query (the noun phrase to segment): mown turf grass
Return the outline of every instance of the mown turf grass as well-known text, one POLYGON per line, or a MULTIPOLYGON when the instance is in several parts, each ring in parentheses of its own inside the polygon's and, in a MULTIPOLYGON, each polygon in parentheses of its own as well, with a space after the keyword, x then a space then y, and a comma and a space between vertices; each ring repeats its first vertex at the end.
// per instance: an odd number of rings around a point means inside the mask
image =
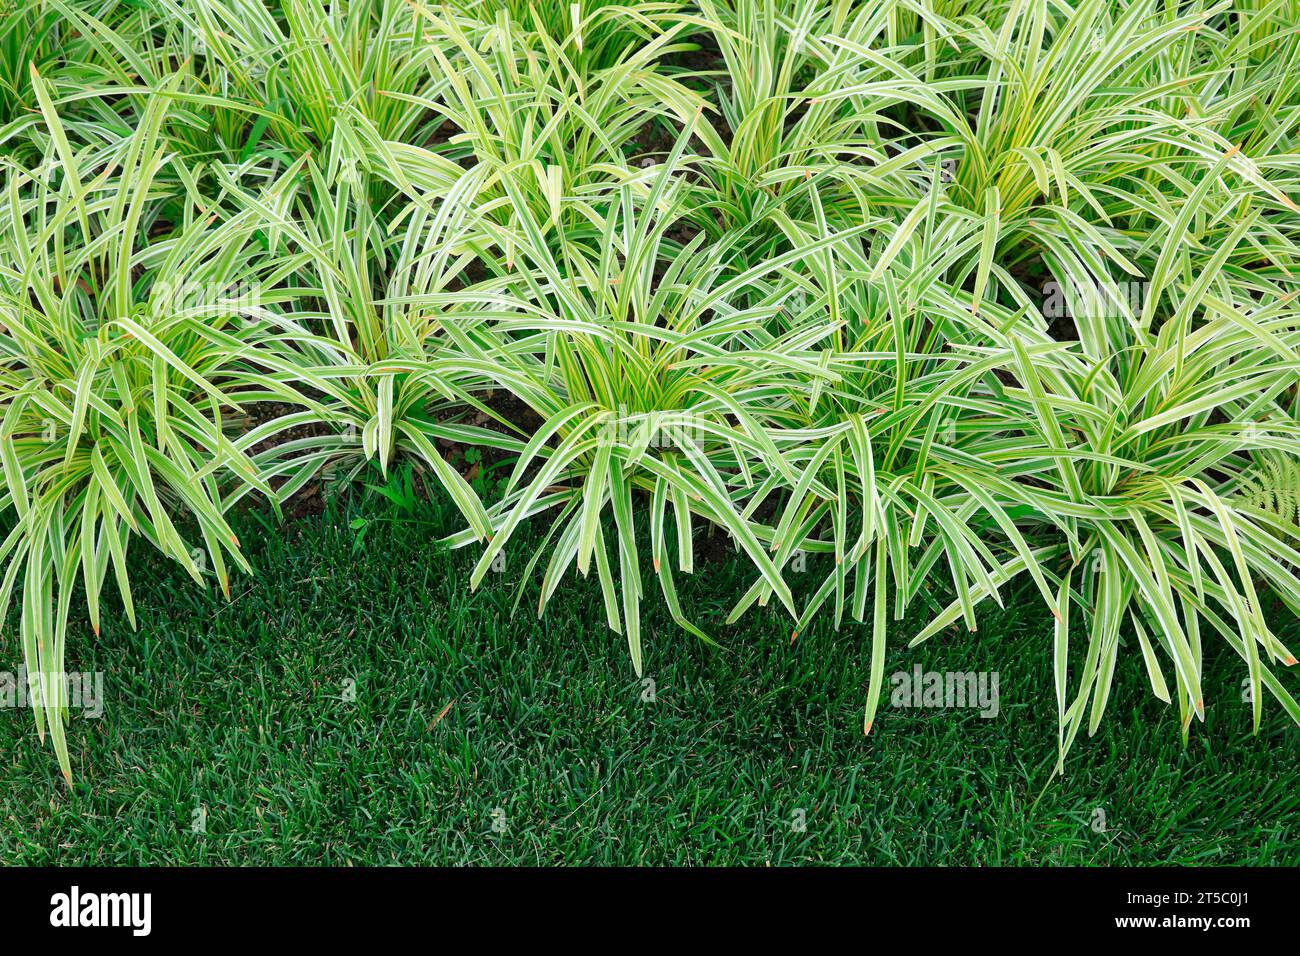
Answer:
MULTIPOLYGON (((1239 665, 1218 642, 1207 647, 1207 721, 1182 749, 1174 717, 1151 698, 1137 654, 1123 654, 1109 715, 1096 736, 1075 746, 1064 779, 1048 783, 1056 746, 1050 670, 1050 620, 1034 593, 1022 592, 1001 613, 989 605, 977 635, 955 632, 909 653, 904 639, 922 618, 893 627, 888 670, 998 670, 1001 713, 989 721, 968 710, 901 710, 883 703, 871 738, 860 735, 866 663, 863 626, 834 633, 824 620, 790 646, 788 620, 774 608, 750 615, 730 630, 719 624, 744 582, 740 561, 711 561, 681 583, 687 610, 717 626, 724 651, 683 636, 655 601, 647 606, 647 667, 655 700, 632 674, 623 640, 607 630, 594 581, 561 591, 544 621, 533 618, 534 592, 509 616, 528 554, 515 547, 505 569, 472 595, 466 586, 472 551, 440 553, 433 539, 457 526, 443 507, 424 506, 412 518, 372 500, 292 523, 274 534, 253 514, 239 528, 260 577, 240 579, 233 602, 193 587, 180 570, 143 548, 135 556, 140 632, 131 633, 115 606, 100 640, 76 640, 70 667, 105 671, 105 714, 69 725, 78 784, 70 794, 26 712, 0 712, 0 745, 7 755, 0 797, 0 859, 11 864, 741 864, 1300 863, 1297 731, 1271 706, 1259 739, 1251 739, 1239 665), (360 513, 373 519, 359 550, 350 523, 360 513), (200 807, 207 832, 193 832, 200 807)), ((0 640, 0 667, 16 672, 22 654, 11 629, 0 640)))

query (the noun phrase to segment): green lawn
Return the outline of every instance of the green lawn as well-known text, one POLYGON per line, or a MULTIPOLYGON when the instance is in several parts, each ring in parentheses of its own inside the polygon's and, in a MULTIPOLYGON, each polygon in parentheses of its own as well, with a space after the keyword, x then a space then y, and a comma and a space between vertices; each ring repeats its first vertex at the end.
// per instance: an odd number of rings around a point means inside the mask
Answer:
MULTIPOLYGON (((433 539, 454 525, 434 506, 408 521, 372 502, 361 507, 378 521, 354 554, 353 512, 301 519, 274 535, 252 515, 239 528, 259 576, 239 580, 233 602, 194 587, 178 569, 137 550, 138 634, 113 610, 98 642, 79 624, 69 666, 106 672, 104 715, 70 723, 76 793, 66 791, 50 748, 38 745, 29 712, 0 711, 0 743, 7 758, 0 798, 0 859, 9 864, 398 864, 741 864, 1300 863, 1297 733, 1271 705, 1259 739, 1252 739, 1240 687, 1245 668, 1217 643, 1208 649, 1207 720, 1181 748, 1174 715, 1151 697, 1138 653, 1123 653, 1109 711, 1097 736, 1077 742, 1063 780, 1048 781, 1057 746, 1049 662, 1050 616, 1023 590, 1002 612, 988 605, 976 636, 960 632, 908 653, 904 639, 924 615, 894 628, 887 674, 921 663, 926 670, 998 670, 1001 713, 987 721, 971 710, 903 710, 883 702, 871 738, 860 735, 865 671, 864 627, 848 626, 837 635, 824 621, 790 646, 790 622, 774 609, 753 612, 732 629, 719 623, 743 583, 740 561, 711 560, 681 584, 687 613, 713 624, 726 649, 712 649, 681 633, 653 601, 646 612, 647 675, 654 679, 655 701, 633 674, 622 637, 607 631, 594 580, 564 587, 542 622, 534 618, 535 591, 509 616, 528 553, 513 547, 509 566, 474 595, 466 589, 471 552, 440 553, 433 539), (206 833, 192 832, 198 807, 205 808, 206 833)), ((15 671, 22 654, 11 629, 0 640, 0 669, 15 671)))

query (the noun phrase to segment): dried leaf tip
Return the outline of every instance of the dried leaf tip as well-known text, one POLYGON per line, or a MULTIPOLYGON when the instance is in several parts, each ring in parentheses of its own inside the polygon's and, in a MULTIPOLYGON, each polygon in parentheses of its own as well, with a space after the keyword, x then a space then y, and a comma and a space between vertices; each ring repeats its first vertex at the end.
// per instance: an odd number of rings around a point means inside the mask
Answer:
POLYGON ((452 699, 449 703, 444 706, 431 722, 428 726, 427 730, 431 731, 445 718, 456 702, 456 699, 452 699))

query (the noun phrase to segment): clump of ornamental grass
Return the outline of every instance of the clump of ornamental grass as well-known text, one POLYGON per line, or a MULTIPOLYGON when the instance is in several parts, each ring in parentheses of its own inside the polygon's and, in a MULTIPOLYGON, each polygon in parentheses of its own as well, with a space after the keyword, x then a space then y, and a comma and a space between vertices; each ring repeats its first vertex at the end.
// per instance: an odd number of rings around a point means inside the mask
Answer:
POLYGON ((479 179, 466 175, 444 199, 409 203, 390 224, 368 204, 368 178, 359 165, 338 161, 333 177, 308 160, 282 177, 269 195, 242 194, 244 201, 262 208, 285 250, 294 250, 302 267, 293 277, 295 310, 292 325, 283 322, 275 371, 300 385, 293 401, 299 408, 263 424, 243 439, 266 447, 258 461, 281 481, 278 494, 284 499, 324 472, 345 484, 354 480, 374 461, 385 476, 395 460, 409 457, 427 466, 461 511, 478 539, 489 535, 488 519, 475 491, 438 451, 442 441, 519 452, 523 442, 508 433, 512 426, 472 394, 463 380, 441 360, 449 327, 489 322, 500 283, 467 286, 463 275, 482 230, 465 218, 464 197, 478 192, 479 179), (506 426, 506 433, 459 422, 463 412, 476 410, 506 426), (282 191, 288 202, 276 203, 275 192, 282 191), (305 430, 312 433, 296 438, 289 433, 305 430))
POLYGON ((912 181, 932 157, 956 142, 943 136, 912 143, 893 115, 901 104, 921 103, 941 112, 946 105, 921 79, 888 57, 901 49, 887 45, 883 55, 872 48, 891 44, 894 3, 853 9, 849 4, 785 0, 703 0, 700 4, 726 70, 716 89, 718 114, 700 127, 702 187, 688 214, 713 239, 742 230, 750 240, 733 255, 748 264, 789 248, 791 231, 816 227, 819 220, 851 225, 891 207, 910 206, 918 196, 912 181))
POLYGON ((334 138, 340 111, 350 108, 357 122, 385 141, 422 143, 432 135, 436 119, 421 102, 446 88, 448 80, 434 59, 437 46, 422 30, 420 20, 404 0, 366 0, 350 3, 329 3, 324 0, 159 0, 166 15, 185 29, 179 49, 197 80, 182 98, 205 116, 215 145, 229 158, 246 158, 255 150, 274 145, 291 160, 324 147, 334 138))
POLYGON ((653 571, 673 618, 697 637, 707 636, 683 615, 676 596, 669 543, 675 538, 677 567, 688 574, 693 568, 693 529, 702 518, 725 531, 789 610, 794 611, 793 595, 754 529, 746 502, 768 482, 794 483, 796 475, 770 437, 767 421, 782 408, 783 377, 801 368, 793 353, 826 334, 810 327, 775 335, 764 326, 781 307, 782 290, 751 295, 770 275, 837 239, 819 239, 736 276, 728 276, 727 244, 707 245, 699 234, 683 245, 668 236, 680 219, 684 195, 671 172, 687 140, 684 133, 642 202, 630 183, 621 187, 593 246, 563 243, 557 255, 512 182, 507 180, 521 232, 491 228, 499 247, 512 247, 517 258, 509 305, 517 314, 495 321, 488 338, 446 328, 465 358, 455 365, 515 394, 543 421, 520 455, 501 501, 491 509, 491 539, 471 577, 471 586, 479 584, 521 523, 536 514, 554 514, 546 541, 529 566, 541 568, 539 614, 571 567, 585 575, 595 566, 611 628, 626 635, 635 671, 642 673, 640 603, 646 589, 635 529, 649 525, 653 571))
MULTIPOLYGON (((793 395, 773 437, 800 477, 796 485, 770 488, 777 506, 774 520, 763 532, 782 567, 817 552, 833 557, 832 572, 806 596, 791 638, 792 643, 829 601, 837 630, 848 612, 859 623, 865 618, 868 595, 872 595, 871 680, 863 731, 870 732, 882 682, 887 620, 899 620, 936 573, 947 575, 959 599, 960 616, 972 631, 977 625, 972 590, 996 599, 1008 561, 1028 569, 1054 616, 1060 612, 1035 548, 1018 529, 1015 515, 1023 503, 1014 490, 1019 464, 1006 462, 1032 424, 1022 409, 1001 399, 998 376, 1012 370, 1017 354, 939 282, 920 284, 918 278, 942 273, 981 237, 976 225, 950 235, 936 230, 938 189, 931 194, 930 217, 914 242, 891 244, 878 256, 865 255, 858 238, 835 239, 813 281, 799 287, 783 323, 794 329, 829 325, 830 333, 797 358, 819 373, 810 386, 793 395)), ((770 592, 761 580, 736 604, 731 621, 770 592)))
MULTIPOLYGON (((660 59, 680 48, 681 23, 622 53, 607 66, 589 70, 573 58, 575 51, 548 33, 523 30, 514 21, 501 18, 485 22, 422 10, 422 29, 440 41, 434 53, 440 71, 450 79, 442 97, 425 101, 428 109, 442 117, 449 135, 435 150, 434 162, 483 171, 480 214, 509 225, 522 203, 547 233, 589 230, 601 219, 610 190, 624 181, 649 178, 631 160, 637 138, 645 139, 654 124, 685 125, 704 108, 702 97, 656 69, 660 59), (515 192, 507 196, 507 179, 515 192)), ((513 264, 511 250, 506 247, 507 264, 513 264)))
POLYGON ((613 66, 638 49, 656 43, 661 36, 679 26, 690 26, 697 16, 687 5, 676 0, 648 0, 636 3, 621 3, 616 0, 584 0, 544 3, 533 0, 457 0, 454 6, 467 18, 486 23, 510 24, 512 29, 535 33, 542 42, 557 54, 557 60, 571 66, 579 77, 589 77, 593 72, 613 66))
POLYGON ((62 674, 75 594, 80 583, 92 629, 99 632, 102 594, 111 569, 125 614, 134 626, 128 555, 133 540, 142 539, 182 565, 200 584, 213 576, 229 594, 228 563, 249 570, 225 515, 232 483, 271 496, 271 487, 236 442, 244 403, 293 393, 260 373, 260 357, 274 348, 276 327, 259 290, 294 265, 264 254, 255 238, 261 224, 253 211, 191 206, 183 222, 165 225, 155 219, 154 183, 170 163, 160 131, 165 100, 161 97, 146 111, 120 166, 95 164, 69 146, 42 80, 35 78, 50 139, 60 147, 34 171, 11 167, 4 176, 0 223, 0 454, 4 480, 0 508, 17 520, 0 547, 0 618, 16 590, 21 596, 20 632, 24 661, 35 681, 34 715, 41 737, 48 730, 65 777, 72 777, 64 724, 68 711, 62 674))

